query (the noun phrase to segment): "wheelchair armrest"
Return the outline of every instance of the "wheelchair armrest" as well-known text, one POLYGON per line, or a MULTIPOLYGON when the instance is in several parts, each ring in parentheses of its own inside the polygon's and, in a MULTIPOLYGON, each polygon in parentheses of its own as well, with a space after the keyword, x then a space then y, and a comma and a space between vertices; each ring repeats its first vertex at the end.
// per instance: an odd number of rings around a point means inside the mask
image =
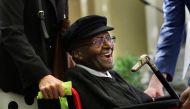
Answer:
POLYGON ((154 100, 157 101, 169 100, 173 98, 172 97, 168 95, 169 96, 165 96, 155 97, 154 100))
POLYGON ((77 91, 73 88, 72 89, 72 93, 75 105, 76 109, 82 109, 80 97, 77 91))
POLYGON ((168 109, 172 107, 175 107, 180 108, 181 106, 181 101, 180 103, 179 99, 172 99, 170 100, 158 101, 146 103, 133 105, 131 106, 126 106, 118 108, 113 108, 116 109, 168 109))

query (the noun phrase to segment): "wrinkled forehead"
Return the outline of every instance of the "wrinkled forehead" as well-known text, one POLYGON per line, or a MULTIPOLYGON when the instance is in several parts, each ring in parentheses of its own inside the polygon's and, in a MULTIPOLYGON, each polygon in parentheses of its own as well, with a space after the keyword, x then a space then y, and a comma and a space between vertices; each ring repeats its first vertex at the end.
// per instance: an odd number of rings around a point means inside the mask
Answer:
POLYGON ((82 40, 84 41, 88 40, 89 41, 97 38, 102 37, 109 35, 110 35, 109 32, 105 31, 107 32, 103 32, 88 38, 82 40))
POLYGON ((105 31, 107 32, 103 32, 101 33, 96 35, 95 37, 101 37, 107 35, 109 35, 109 32, 105 31))

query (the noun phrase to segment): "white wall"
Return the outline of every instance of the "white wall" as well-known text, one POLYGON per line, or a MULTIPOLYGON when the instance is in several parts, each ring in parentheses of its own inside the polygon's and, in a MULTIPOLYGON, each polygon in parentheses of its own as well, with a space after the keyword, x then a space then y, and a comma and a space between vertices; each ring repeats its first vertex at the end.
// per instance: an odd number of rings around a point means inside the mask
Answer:
MULTIPOLYGON (((150 54, 154 54, 156 49, 154 48, 156 48, 156 44, 158 39, 160 30, 163 20, 163 13, 162 13, 159 11, 148 5, 145 5, 146 24, 147 32, 146 30, 147 36, 148 53, 150 54)), ((147 0, 147 2, 148 2, 153 6, 155 6, 161 9, 162 9, 162 0, 147 0)))

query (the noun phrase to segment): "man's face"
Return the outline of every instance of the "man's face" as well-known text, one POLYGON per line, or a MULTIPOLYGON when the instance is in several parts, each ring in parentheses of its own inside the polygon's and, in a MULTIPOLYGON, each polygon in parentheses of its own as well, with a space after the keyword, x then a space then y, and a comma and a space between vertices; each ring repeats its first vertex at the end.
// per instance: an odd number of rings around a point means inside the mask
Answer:
MULTIPOLYGON (((104 33, 99 34, 92 38, 88 40, 87 44, 86 45, 79 48, 79 49, 81 53, 81 57, 80 64, 82 64, 91 68, 95 70, 102 71, 106 71, 112 68, 113 66, 113 59, 112 55, 114 47, 114 43, 113 39, 109 34, 108 32, 104 32, 104 33)), ((84 45, 86 42, 85 40, 84 45)))

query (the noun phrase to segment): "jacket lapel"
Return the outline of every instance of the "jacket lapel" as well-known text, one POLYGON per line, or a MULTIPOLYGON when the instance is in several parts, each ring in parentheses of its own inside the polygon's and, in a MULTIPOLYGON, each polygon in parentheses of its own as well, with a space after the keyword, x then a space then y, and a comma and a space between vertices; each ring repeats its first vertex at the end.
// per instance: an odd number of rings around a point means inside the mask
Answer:
POLYGON ((66 8, 67 2, 66 1, 68 0, 57 0, 57 5, 56 10, 57 8, 57 13, 58 21, 62 20, 63 18, 64 20, 64 17, 66 13, 66 11, 65 13, 67 6, 66 8))
POLYGON ((55 0, 49 0, 53 6, 54 7, 54 11, 55 11, 57 17, 57 12, 55 0))

